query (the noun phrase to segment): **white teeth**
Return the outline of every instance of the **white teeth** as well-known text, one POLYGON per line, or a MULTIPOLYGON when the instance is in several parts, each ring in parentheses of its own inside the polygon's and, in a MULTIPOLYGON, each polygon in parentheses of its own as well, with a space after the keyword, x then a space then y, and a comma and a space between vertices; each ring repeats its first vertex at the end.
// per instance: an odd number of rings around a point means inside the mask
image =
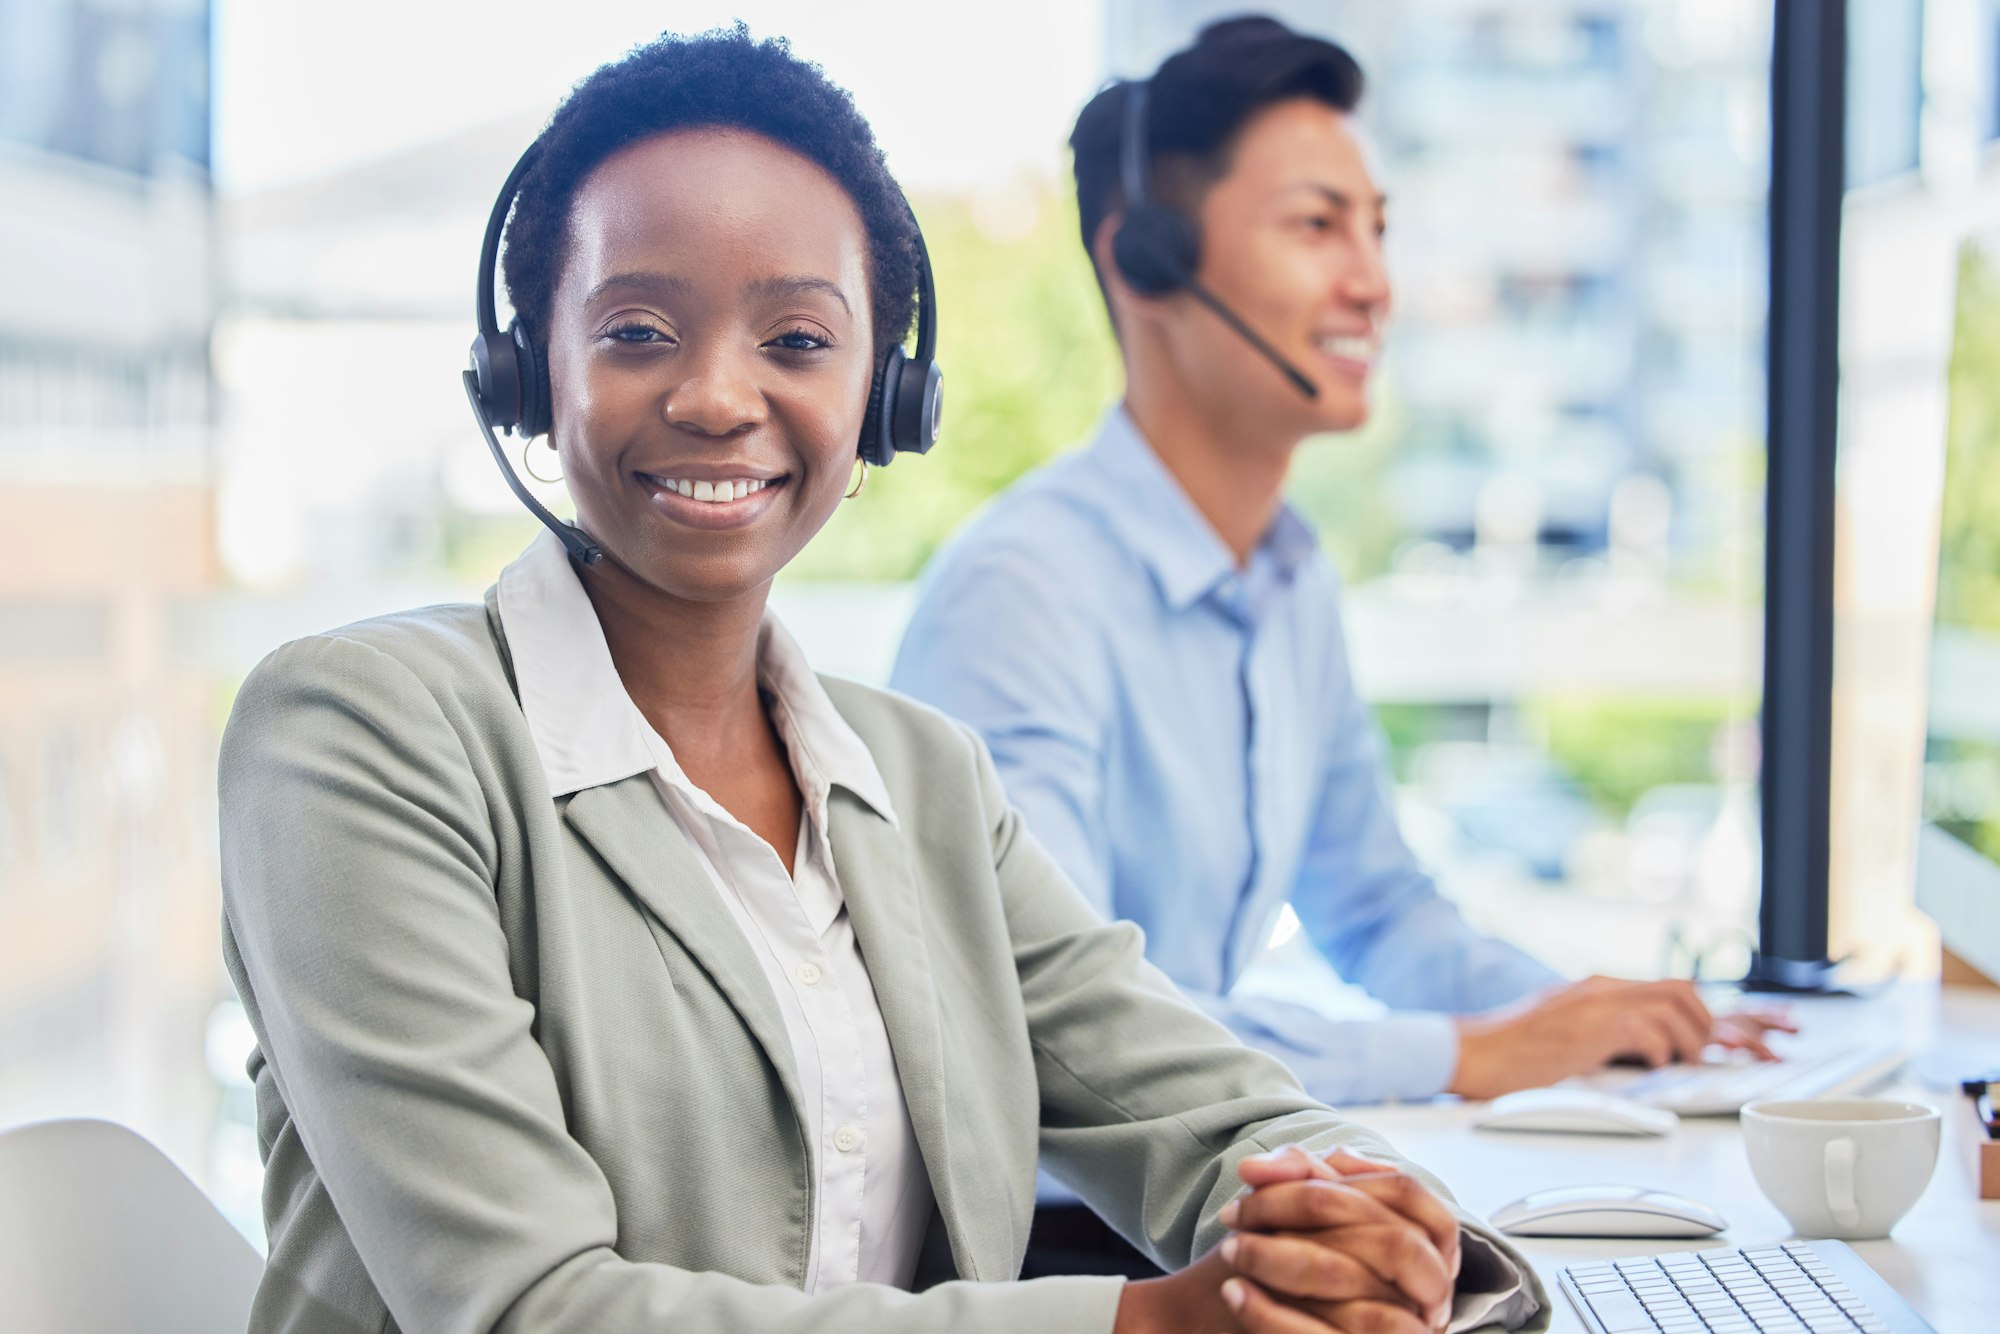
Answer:
POLYGON ((716 481, 659 478, 660 483, 667 489, 672 490, 684 497, 708 503, 725 503, 742 498, 769 485, 766 479, 737 479, 716 481))
POLYGON ((1330 355, 1364 362, 1373 361, 1379 352, 1379 345, 1374 337, 1363 335, 1342 335, 1338 336, 1321 336, 1316 340, 1320 349, 1330 355))

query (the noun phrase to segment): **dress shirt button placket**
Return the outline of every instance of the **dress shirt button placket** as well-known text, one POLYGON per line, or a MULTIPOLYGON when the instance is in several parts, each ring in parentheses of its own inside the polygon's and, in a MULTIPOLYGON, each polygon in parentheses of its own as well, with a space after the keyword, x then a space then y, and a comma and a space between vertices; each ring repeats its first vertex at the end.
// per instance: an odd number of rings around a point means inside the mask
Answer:
POLYGON ((1248 838, 1248 856, 1244 878, 1223 945, 1225 976, 1231 985, 1261 949, 1264 942, 1254 939, 1253 923, 1258 920, 1259 889, 1263 878, 1267 833, 1260 818, 1266 750, 1261 733, 1265 724, 1256 672, 1258 637, 1254 628, 1245 623, 1239 627, 1241 643, 1238 665, 1238 686, 1243 716, 1243 787, 1245 798, 1244 825, 1248 838))
MULTIPOLYGON (((792 943, 790 972, 797 998, 820 1050, 827 1077, 821 1082, 821 1141, 819 1242, 821 1266, 817 1279, 821 1288, 858 1278, 866 1164, 867 1096, 856 1020, 847 987, 828 952, 827 937, 815 934, 802 901, 794 896, 790 905, 798 933, 792 943)), ((831 864, 816 851, 798 865, 803 876, 832 878, 831 864)))
POLYGON ((822 1206, 846 1225, 838 1241, 830 1232, 822 1237, 823 1252, 835 1263, 836 1282, 857 1278, 866 1175, 866 1138, 867 1098, 857 1030, 845 988, 837 976, 828 978, 819 970, 827 985, 817 988, 818 998, 830 1010, 827 1043, 830 1068, 852 1071, 853 1078, 827 1082, 822 1089, 823 1125, 831 1127, 826 1141, 834 1152, 822 1167, 822 1206))

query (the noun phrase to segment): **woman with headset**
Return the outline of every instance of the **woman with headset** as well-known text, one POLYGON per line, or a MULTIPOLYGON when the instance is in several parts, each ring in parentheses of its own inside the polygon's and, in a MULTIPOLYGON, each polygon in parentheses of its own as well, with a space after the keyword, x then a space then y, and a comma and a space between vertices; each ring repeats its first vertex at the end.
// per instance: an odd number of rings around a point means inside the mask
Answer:
POLYGON ((1530 1274, 1373 1137, 1308 1099, 1278 1063, 1239 1046, 1144 962, 1136 929, 1097 921, 1007 806, 984 750, 965 728, 895 696, 815 676, 765 603, 770 582, 839 505, 856 463, 926 446, 936 425, 935 318, 920 235, 864 121, 817 69, 739 29, 644 46, 578 85, 509 180, 488 233, 471 389, 484 428, 548 434, 577 508, 505 570, 483 606, 429 607, 296 641, 271 654, 241 689, 222 747, 221 808, 226 962, 252 1019, 270 1256, 252 1324, 258 1330, 1422 1330, 1535 1320, 1546 1307, 1530 1274), (1090 1277, 1017 1282, 1040 1159, 1174 1274, 1142 1282, 1090 1277), (490 291, 502 227, 514 327, 499 330, 490 291))

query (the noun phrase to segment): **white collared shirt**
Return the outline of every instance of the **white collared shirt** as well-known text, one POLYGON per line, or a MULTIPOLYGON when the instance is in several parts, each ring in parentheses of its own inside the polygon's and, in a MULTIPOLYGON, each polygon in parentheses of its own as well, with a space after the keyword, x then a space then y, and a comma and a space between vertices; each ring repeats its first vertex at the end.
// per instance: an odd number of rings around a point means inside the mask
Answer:
POLYGON ((774 849, 691 781, 623 688, 590 600, 558 539, 545 530, 499 577, 498 600, 523 710, 549 780, 551 799, 647 771, 760 962, 783 1014, 808 1121, 817 1206, 804 1290, 809 1293, 860 1280, 909 1287, 934 1198, 911 1123, 879 1006, 844 903, 827 833, 831 786, 844 786, 894 825, 896 818, 883 780, 866 745, 838 713, 795 642, 768 610, 758 633, 758 680, 804 801, 791 875, 774 849))

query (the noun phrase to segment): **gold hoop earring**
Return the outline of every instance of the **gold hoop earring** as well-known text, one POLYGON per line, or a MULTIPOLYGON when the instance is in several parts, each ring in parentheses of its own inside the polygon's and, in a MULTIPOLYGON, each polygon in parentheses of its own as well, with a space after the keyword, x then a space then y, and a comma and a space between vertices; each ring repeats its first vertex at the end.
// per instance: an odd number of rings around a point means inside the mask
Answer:
MULTIPOLYGON (((536 481, 548 485, 562 484, 564 477, 559 473, 554 477, 544 477, 533 469, 530 460, 530 453, 533 443, 532 438, 523 442, 521 458, 523 470, 536 481)), ((548 448, 552 455, 556 452, 552 438, 548 438, 548 448)))
POLYGON ((852 499, 858 496, 864 487, 868 471, 868 466, 865 459, 858 460, 859 471, 856 479, 849 490, 844 495, 844 499, 852 499))

